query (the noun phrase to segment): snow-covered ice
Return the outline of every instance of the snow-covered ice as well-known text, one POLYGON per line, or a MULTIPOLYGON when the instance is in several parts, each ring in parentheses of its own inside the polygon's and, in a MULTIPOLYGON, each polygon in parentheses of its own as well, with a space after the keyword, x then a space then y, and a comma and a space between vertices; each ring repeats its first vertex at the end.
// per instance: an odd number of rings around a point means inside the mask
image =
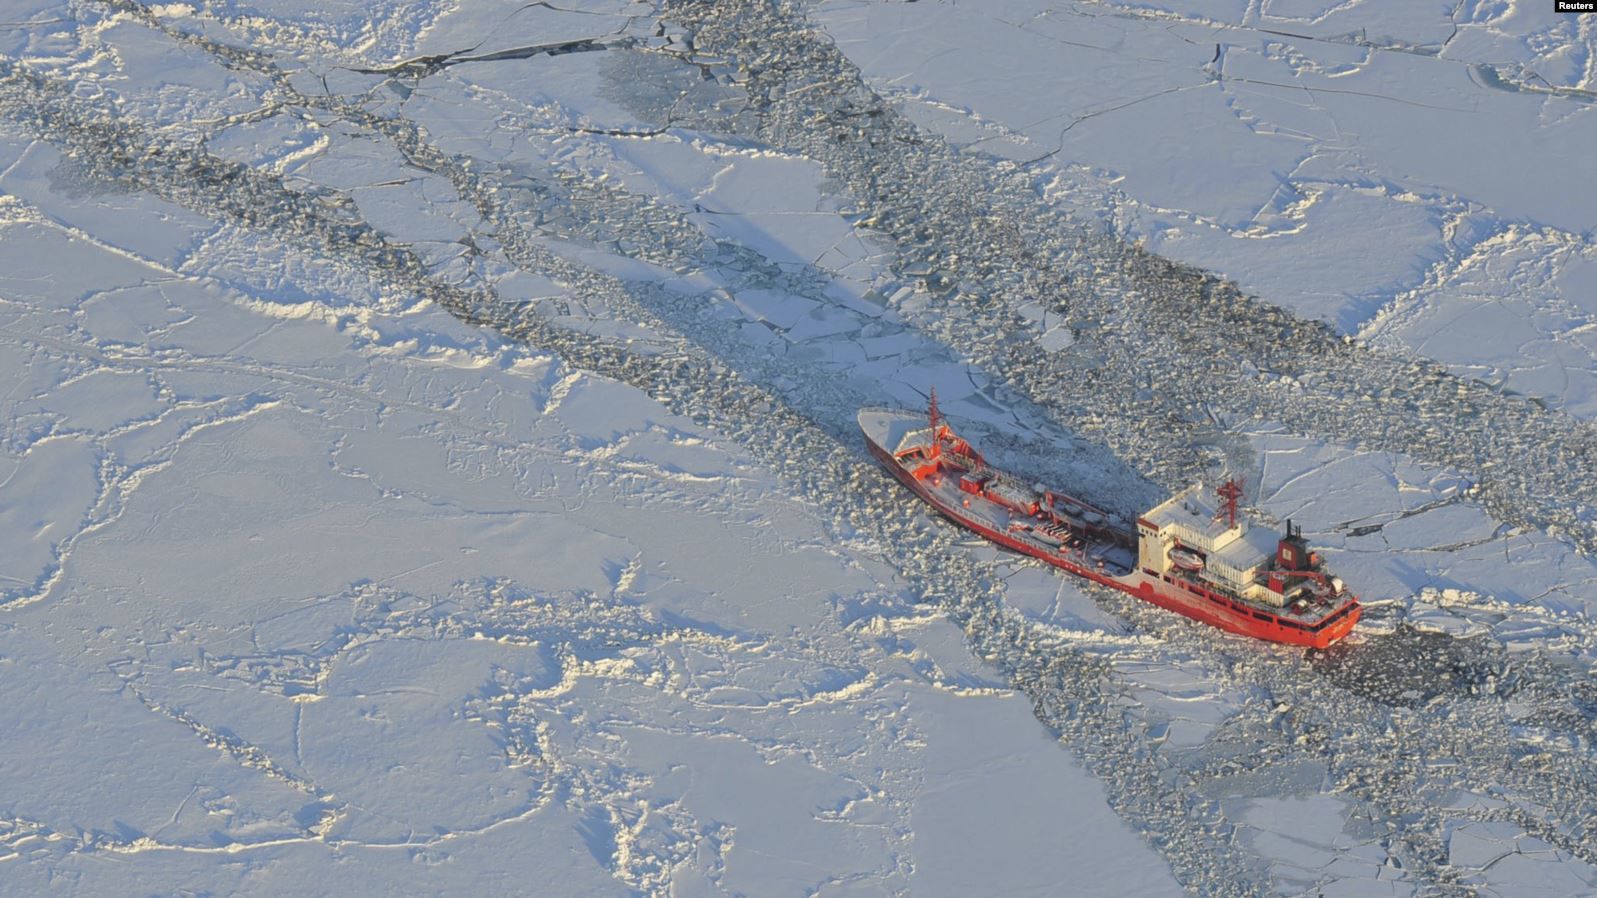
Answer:
POLYGON ((1594 362, 1597 18, 1558 15, 1528 0, 1431 4, 1217 0, 362 3, 16 0, 0 17, 0 505, 0 891, 6 894, 1159 895, 1577 895, 1597 892, 1597 567, 1594 362), (1348 643, 1312 654, 1230 637, 997 551, 936 521, 870 463, 851 424, 861 404, 918 406, 930 386, 990 458, 1134 514, 1194 478, 1239 473, 1259 516, 1298 522, 1368 605, 1348 643))

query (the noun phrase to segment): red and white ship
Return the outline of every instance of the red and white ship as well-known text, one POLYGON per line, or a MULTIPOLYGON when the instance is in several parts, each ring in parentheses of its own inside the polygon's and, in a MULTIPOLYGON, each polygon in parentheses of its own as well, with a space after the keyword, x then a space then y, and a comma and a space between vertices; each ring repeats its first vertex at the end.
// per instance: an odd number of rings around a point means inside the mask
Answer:
POLYGON ((1196 485, 1140 516, 1133 531, 1123 520, 1072 495, 1033 485, 993 468, 939 415, 934 392, 928 416, 899 410, 863 409, 857 418, 871 452, 906 486, 953 521, 1003 546, 1224 630, 1271 641, 1322 648, 1348 635, 1361 614, 1359 603, 1339 578, 1330 575, 1289 520, 1285 536, 1254 526, 1236 513, 1242 488, 1232 480, 1220 486, 1213 501, 1196 485))

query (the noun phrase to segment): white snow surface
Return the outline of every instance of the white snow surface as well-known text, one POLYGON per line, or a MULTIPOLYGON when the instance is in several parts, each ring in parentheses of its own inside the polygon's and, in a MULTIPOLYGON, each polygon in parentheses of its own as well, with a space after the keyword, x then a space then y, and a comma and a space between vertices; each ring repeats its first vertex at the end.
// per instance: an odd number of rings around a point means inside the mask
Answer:
MULTIPOLYGON (((1158 857, 1106 808, 1101 788, 1036 725, 1026 701, 982 671, 949 624, 893 597, 890 581, 830 547, 811 514, 744 454, 629 388, 465 327, 438 309, 385 309, 378 295, 346 295, 349 312, 249 291, 218 273, 234 254, 277 259, 293 250, 210 223, 206 249, 184 255, 182 271, 17 200, 0 236, 6 252, 4 350, 17 387, 7 401, 6 622, 0 639, 9 734, 0 765, 5 791, 7 892, 38 893, 65 877, 77 895, 180 891, 264 894, 517 892, 531 881, 560 881, 566 894, 804 894, 912 888, 918 894, 967 894, 969 889, 1051 890, 1058 868, 1032 858, 1127 869, 1095 892, 1178 893, 1158 857)), ((142 198, 99 197, 105 218, 150 211, 142 198)), ((351 291, 357 272, 335 285, 307 278, 308 290, 351 291)), ((28 166, 17 165, 7 187, 21 193, 28 166)))
POLYGON ((923 243, 991 200, 995 235, 1016 194, 1092 234, 1055 262, 1102 274, 1101 241, 1137 242, 1392 358, 1426 358, 1575 429, 1597 416, 1597 257, 1589 211, 1597 206, 1597 17, 1558 16, 1527 0, 1417 4, 1284 0, 685 3, 118 3, 17 0, 0 14, 0 422, 0 894, 1137 895, 1579 895, 1597 892, 1597 569, 1581 536, 1542 522, 1549 507, 1588 523, 1597 511, 1564 496, 1513 509, 1488 489, 1514 447, 1470 470, 1357 433, 1297 433, 1278 413, 1320 382, 1239 362, 1259 392, 1193 413, 1195 442, 1129 406, 1120 419, 1033 379, 1035 365, 1082 366, 1155 397, 1165 386, 1128 368, 1059 298, 1015 292, 970 312, 955 303, 1034 265, 960 273, 986 247, 923 243), (1147 507, 1218 457, 1241 469, 1256 515, 1297 522, 1368 604, 1350 644, 1320 655, 1228 637, 993 549, 937 522, 873 468, 848 425, 860 404, 918 406, 928 386, 990 456, 1127 512, 1147 507), (858 186, 939 149, 992 193, 906 198, 920 220, 858 186), (914 147, 825 143, 875 97, 917 137, 914 147))
POLYGON ((1597 139, 1597 38, 1590 17, 1555 14, 1550 4, 1520 0, 1438 3, 1339 2, 1057 2, 1037 0, 917 4, 824 0, 815 16, 873 84, 904 104, 906 114, 972 151, 1021 161, 1051 183, 1055 198, 1111 219, 1122 233, 1161 254, 1213 270, 1289 309, 1381 344, 1411 347, 1458 370, 1557 404, 1582 417, 1597 416, 1592 315, 1597 296, 1591 210, 1597 207, 1597 167, 1587 150, 1597 139))

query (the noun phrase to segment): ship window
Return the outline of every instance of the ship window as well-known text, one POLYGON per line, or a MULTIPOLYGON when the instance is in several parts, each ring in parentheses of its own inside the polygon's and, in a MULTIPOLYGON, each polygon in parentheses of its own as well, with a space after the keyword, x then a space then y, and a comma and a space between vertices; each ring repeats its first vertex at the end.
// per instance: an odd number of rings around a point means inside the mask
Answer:
POLYGON ((1254 611, 1256 612, 1252 612, 1252 616, 1261 621, 1270 622, 1274 619, 1265 613, 1254 611))

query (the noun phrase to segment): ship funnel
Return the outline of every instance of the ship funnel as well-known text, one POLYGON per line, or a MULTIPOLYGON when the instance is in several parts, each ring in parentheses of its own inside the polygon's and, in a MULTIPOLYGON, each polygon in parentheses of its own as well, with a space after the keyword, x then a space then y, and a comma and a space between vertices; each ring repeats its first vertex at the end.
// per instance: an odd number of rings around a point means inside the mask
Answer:
POLYGON ((1290 519, 1286 523, 1286 534, 1279 540, 1276 555, 1277 568, 1288 571, 1302 571, 1311 569, 1310 556, 1306 542, 1301 535, 1301 527, 1294 527, 1290 519))

